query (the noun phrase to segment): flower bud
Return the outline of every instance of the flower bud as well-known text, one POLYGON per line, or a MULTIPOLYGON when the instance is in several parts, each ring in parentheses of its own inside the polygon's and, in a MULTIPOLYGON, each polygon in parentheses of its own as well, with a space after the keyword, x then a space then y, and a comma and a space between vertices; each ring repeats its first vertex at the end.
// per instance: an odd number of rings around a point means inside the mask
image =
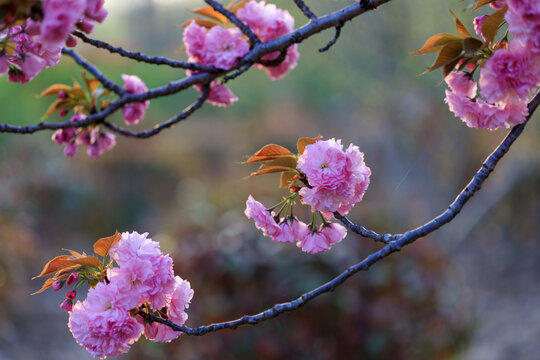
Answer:
POLYGON ((64 110, 61 110, 60 115, 61 117, 65 117, 66 116, 68 111, 66 109, 62 109, 64 110))
POLYGON ((63 287, 64 283, 64 281, 62 280, 58 280, 56 281, 52 284, 52 288, 56 291, 58 291, 63 287))
POLYGON ((60 304, 60 308, 61 308, 66 311, 71 312, 73 308, 73 301, 70 299, 66 299, 60 304))
POLYGON ((69 286, 73 284, 73 283, 77 281, 79 276, 78 273, 75 272, 70 274, 66 282, 66 285, 69 286))
POLYGON ((61 90, 60 90, 58 94, 58 99, 63 99, 67 98, 67 95, 65 91, 61 90))
POLYGON ((76 292, 75 290, 71 290, 66 293, 66 298, 72 300, 74 300, 76 296, 76 292))

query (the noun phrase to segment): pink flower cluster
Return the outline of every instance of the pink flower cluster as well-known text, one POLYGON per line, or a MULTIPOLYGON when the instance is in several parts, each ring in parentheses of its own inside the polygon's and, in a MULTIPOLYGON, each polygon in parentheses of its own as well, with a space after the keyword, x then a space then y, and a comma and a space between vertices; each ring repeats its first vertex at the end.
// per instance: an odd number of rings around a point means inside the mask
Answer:
MULTIPOLYGON (((74 157, 78 154, 78 146, 81 145, 87 147, 87 155, 91 158, 98 158, 105 152, 111 150, 116 144, 115 136, 111 133, 101 130, 99 126, 92 126, 94 127, 82 128, 74 128, 76 127, 60 129, 53 133, 52 138, 58 145, 65 145, 64 150, 65 156, 74 157)), ((85 115, 77 113, 72 116, 71 121, 78 121, 84 119, 85 115)))
POLYGON ((371 173, 370 168, 365 165, 363 153, 357 147, 351 144, 344 152, 341 140, 330 139, 325 141, 318 141, 313 144, 307 145, 303 153, 298 159, 298 167, 307 177, 309 187, 304 187, 298 192, 303 197, 303 202, 311 206, 314 210, 329 213, 337 211, 342 214, 348 213, 356 203, 361 201, 368 186, 371 173))
POLYGON ((273 241, 284 243, 296 243, 305 252, 313 254, 329 250, 333 244, 340 242, 346 235, 346 230, 342 225, 335 223, 327 223, 322 225, 316 229, 311 229, 303 222, 295 218, 287 218, 277 219, 276 214, 266 209, 263 204, 257 201, 250 195, 246 203, 246 208, 245 213, 247 217, 253 220, 257 228, 261 230, 265 236, 271 237, 273 241))
MULTIPOLYGON (((226 29, 219 26, 215 26, 208 30, 193 21, 184 29, 183 39, 187 54, 189 55, 191 61, 213 66, 223 69, 229 69, 237 63, 237 59, 246 54, 249 50, 249 43, 243 38, 242 34, 238 28, 230 28, 226 29)), ((210 93, 207 101, 212 104, 218 106, 229 106, 239 99, 228 88, 217 79, 210 83, 210 93)), ((202 85, 197 85, 196 89, 202 93, 202 85)), ((188 71, 189 76, 194 72, 188 71)))
MULTIPOLYGON (((87 33, 92 32, 94 21, 102 22, 107 17, 107 11, 103 8, 104 0, 42 0, 40 13, 43 17, 35 16, 25 19, 24 24, 5 28, 0 33, 0 39, 5 46, 0 49, 0 76, 9 71, 8 81, 25 83, 31 80, 45 68, 56 65, 59 60, 63 43, 73 47, 77 41, 69 34, 76 28, 87 33), (38 18, 41 20, 32 20, 38 18)), ((16 5, 11 8, 16 15, 16 5)), ((8 24, 4 22, 0 28, 8 24)))
MULTIPOLYGON (((492 56, 488 58, 480 69, 479 85, 481 98, 477 98, 477 86, 467 72, 454 72, 448 75, 445 80, 452 91, 447 90, 445 100, 448 104, 451 111, 465 122, 469 127, 490 129, 507 128, 524 122, 528 114, 527 103, 531 95, 540 85, 540 3, 536 0, 507 0, 490 3, 496 8, 500 8, 505 4, 509 6, 504 18, 509 25, 509 32, 514 36, 509 43, 501 42, 492 56)), ((486 17, 482 16, 475 19, 475 30, 479 35, 486 17)))
MULTIPOLYGON (((248 25, 259 37, 264 42, 268 42, 294 31, 294 19, 287 10, 280 9, 273 4, 267 4, 263 1, 258 2, 253 0, 246 3, 237 13, 238 18, 248 25)), ((296 67, 300 55, 297 48, 297 43, 287 49, 286 59, 277 66, 271 67, 264 66, 259 64, 258 67, 267 71, 269 77, 274 80, 285 76, 288 72, 296 67)), ((262 60, 274 60, 278 58, 280 53, 276 51, 263 57, 262 60)))
MULTIPOLYGON (((238 28, 234 27, 226 29, 220 26, 215 26, 208 30, 193 21, 184 29, 183 42, 190 61, 197 62, 226 70, 230 69, 236 65, 239 58, 243 57, 250 49, 249 43, 238 28)), ((294 30, 294 19, 287 10, 279 9, 273 4, 267 4, 263 1, 258 2, 253 0, 248 2, 237 11, 237 16, 257 34, 262 41, 271 41, 294 30)), ((258 67, 266 70, 271 79, 279 79, 296 66, 299 56, 296 44, 289 47, 285 59, 278 65, 273 67, 260 65, 258 67)), ((232 91, 216 79, 210 83, 210 92, 207 102, 217 106, 229 106, 238 100, 232 91)), ((275 60, 280 56, 279 51, 263 56, 263 60, 275 60)), ((195 88, 202 94, 202 85, 196 85, 195 88)), ((195 72, 188 71, 189 76, 195 72)))
MULTIPOLYGON (((122 109, 124 120, 127 125, 131 125, 136 124, 145 116, 146 110, 148 107, 150 102, 151 101, 147 100, 143 102, 132 103, 125 105, 122 109)), ((122 78, 124 82, 124 88, 128 94, 138 94, 143 93, 148 91, 148 89, 144 82, 136 75, 130 75, 122 74, 122 78)))
POLYGON ((147 238, 147 234, 130 233, 126 232, 111 249, 110 256, 120 266, 108 270, 107 275, 108 283, 99 283, 89 291, 86 299, 75 304, 70 314, 68 325, 76 341, 87 349, 95 357, 118 356, 128 351, 130 347, 143 334, 150 340, 158 342, 168 342, 176 338, 181 334, 164 325, 155 323, 146 324, 140 316, 132 316, 130 311, 143 306, 149 311, 159 311, 165 314, 167 318, 178 324, 183 324, 187 319, 186 311, 193 296, 193 291, 188 282, 174 275, 172 259, 168 255, 164 255, 159 248, 159 244, 147 238))

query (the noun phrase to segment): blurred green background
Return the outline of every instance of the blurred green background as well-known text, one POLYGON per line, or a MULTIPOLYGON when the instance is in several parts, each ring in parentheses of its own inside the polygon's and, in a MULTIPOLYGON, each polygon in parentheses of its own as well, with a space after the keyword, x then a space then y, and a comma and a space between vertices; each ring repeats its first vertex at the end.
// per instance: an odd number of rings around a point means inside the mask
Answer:
MULTIPOLYGON (((316 51, 334 35, 330 30, 301 43, 299 66, 283 79, 271 82, 263 71, 253 69, 229 85, 241 100, 229 109, 206 105, 187 121, 148 140, 119 138, 116 148, 97 160, 88 159, 83 151, 74 159, 63 157, 62 148, 50 140, 51 131, 28 135, 0 135, 0 359, 91 359, 90 355, 74 341, 66 325, 68 315, 58 307, 64 292, 28 295, 40 287, 40 280, 29 280, 62 248, 91 252, 92 242, 117 230, 147 232, 175 259, 175 273, 190 281, 195 291, 187 325, 196 326, 256 313, 278 302, 288 301, 325 282, 380 247, 352 233, 329 252, 308 256, 292 245, 274 243, 261 235, 242 213, 249 193, 269 206, 286 194, 278 188, 278 175, 242 180, 254 169, 240 162, 268 142, 294 148, 297 137, 322 135, 358 145, 372 170, 371 184, 363 200, 349 215, 354 221, 379 232, 401 232, 422 224, 444 210, 507 131, 494 132, 470 129, 453 117, 443 102, 444 92, 440 72, 419 77, 433 58, 408 56, 435 32, 455 32, 448 8, 454 9, 467 25, 474 15, 460 11, 465 4, 455 0, 396 0, 347 24, 338 43, 323 55, 316 51)), ((481 190, 451 224, 356 276, 330 294, 324 295, 300 310, 255 326, 223 331, 200 337, 183 337, 165 346, 140 340, 123 359, 533 359, 540 351, 540 270, 539 129, 538 114, 481 190)), ((182 59, 180 25, 191 15, 185 9, 203 6, 203 1, 105 1, 111 15, 92 35, 128 49, 182 59)), ((79 78, 79 69, 66 57, 59 66, 45 71, 26 86, 0 81, 2 123, 35 124, 51 101, 34 97, 50 84, 79 78)), ((138 74, 150 88, 184 77, 184 71, 135 63, 81 44, 76 49, 119 83, 121 73, 138 74)), ((197 96, 193 89, 171 97, 152 101, 146 117, 136 128, 147 128, 179 112, 197 96)), ((348 2, 340 1, 307 1, 318 15, 343 7, 348 2)), ((306 22, 290 1, 280 0, 275 4, 291 10, 298 26, 306 22)), ((113 120, 122 123, 120 113, 113 120)))

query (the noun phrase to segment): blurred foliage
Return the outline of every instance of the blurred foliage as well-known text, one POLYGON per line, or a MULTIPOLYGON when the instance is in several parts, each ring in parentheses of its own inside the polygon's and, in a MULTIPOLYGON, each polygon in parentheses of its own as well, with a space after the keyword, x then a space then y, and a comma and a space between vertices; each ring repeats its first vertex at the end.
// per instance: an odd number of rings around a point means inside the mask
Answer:
MULTIPOLYGON (((62 148, 50 140, 51 133, 0 135, 0 359, 90 359, 88 353, 74 342, 66 325, 67 315, 58 307, 64 294, 51 292, 29 297, 41 284, 30 279, 61 248, 90 251, 92 242, 117 230, 147 232, 174 258, 176 273, 190 281, 195 293, 187 325, 196 326, 259 312, 276 303, 288 301, 325 282, 379 247, 352 234, 329 252, 314 256, 304 254, 294 246, 274 243, 261 235, 242 213, 249 193, 267 205, 278 201, 283 192, 278 187, 279 175, 243 180, 253 169, 239 163, 266 143, 278 143, 294 150, 297 137, 322 135, 358 144, 374 174, 363 202, 351 212, 352 220, 380 232, 400 232, 419 225, 444 210, 505 133, 468 129, 445 108, 439 74, 417 77, 431 62, 408 55, 434 32, 452 32, 455 26, 447 11, 450 6, 468 27, 473 15, 460 12, 460 1, 394 1, 347 24, 338 43, 326 54, 316 52, 333 34, 327 31, 300 44, 301 59, 297 68, 281 81, 269 81, 264 72, 253 69, 230 85, 241 101, 227 109, 205 106, 187 121, 149 140, 119 138, 117 148, 94 161, 81 152, 75 160, 62 156, 62 148)), ((223 331, 200 337, 185 337, 166 345, 139 341, 125 359, 451 359, 528 359, 540 350, 534 337, 540 327, 526 319, 538 319, 535 303, 524 300, 540 295, 530 284, 540 279, 538 257, 540 160, 539 119, 537 115, 482 190, 451 225, 386 260, 300 310, 255 326, 223 331)), ((110 18, 93 35, 129 49, 183 59, 180 29, 173 27, 191 16, 184 9, 201 6, 201 2, 174 2, 166 6, 156 1, 145 1, 136 6, 111 6, 110 18)), ((69 83, 80 74, 68 57, 25 86, 0 82, 2 122, 27 125, 39 121, 49 101, 33 98, 52 83, 69 83)), ((120 81, 120 73, 138 74, 151 88, 185 76, 183 71, 134 63, 81 44, 78 49, 114 80, 120 81)), ((196 97, 195 90, 151 102, 147 117, 136 128, 148 128, 180 111, 196 97)), ((313 11, 320 14, 345 6, 345 1, 313 2, 313 11)), ((293 11, 298 25, 306 22, 299 12, 293 11)), ((280 0, 277 5, 291 9, 292 2, 280 0)))

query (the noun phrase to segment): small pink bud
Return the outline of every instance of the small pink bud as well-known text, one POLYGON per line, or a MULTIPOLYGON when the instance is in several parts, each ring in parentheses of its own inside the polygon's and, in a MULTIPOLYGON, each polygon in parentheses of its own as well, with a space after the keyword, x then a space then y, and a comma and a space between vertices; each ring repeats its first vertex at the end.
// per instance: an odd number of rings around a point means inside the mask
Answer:
POLYGON ((59 291, 62 287, 64 283, 63 280, 59 280, 55 281, 52 285, 52 287, 55 291, 59 291))
POLYGON ((66 299, 60 304, 60 308, 61 308, 66 311, 71 312, 73 308, 73 301, 70 299, 66 299))
POLYGON ((67 111, 68 110, 65 109, 61 110, 60 115, 61 117, 65 117, 67 115, 67 111))
POLYGON ((74 272, 70 274, 66 282, 66 285, 69 286, 78 280, 79 274, 74 272))
POLYGON ((67 47, 75 47, 77 44, 77 39, 71 35, 67 38, 65 45, 66 44, 67 47))
POLYGON ((60 90, 58 94, 58 99, 65 99, 67 96, 68 95, 64 92, 66 91, 60 90))
POLYGON ((66 298, 71 300, 75 299, 76 295, 76 291, 75 290, 71 290, 66 293, 66 298))

